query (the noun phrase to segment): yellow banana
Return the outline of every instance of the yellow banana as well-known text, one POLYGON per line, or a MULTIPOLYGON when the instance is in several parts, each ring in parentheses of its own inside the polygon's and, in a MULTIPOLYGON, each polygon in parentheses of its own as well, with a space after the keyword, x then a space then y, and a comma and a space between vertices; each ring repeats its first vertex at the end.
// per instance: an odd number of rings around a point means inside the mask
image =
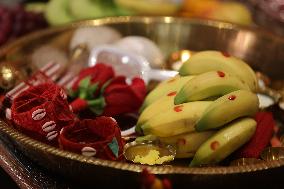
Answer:
POLYGON ((143 133, 145 136, 150 134, 161 137, 167 137, 189 132, 195 131, 194 127, 197 121, 198 121, 205 110, 212 102, 210 101, 198 101, 194 102, 185 103, 180 105, 173 106, 169 108, 165 108, 165 110, 150 119, 140 127, 139 133, 143 133))
POLYGON ((174 97, 175 97, 177 92, 172 92, 162 97, 151 104, 145 108, 139 117, 139 118, 136 125, 136 130, 139 131, 139 127, 153 117, 160 113, 165 111, 165 110, 169 109, 174 106, 174 97))
POLYGON ((214 131, 207 131, 203 132, 191 132, 178 135, 170 137, 160 137, 159 139, 162 143, 169 144, 176 147, 176 158, 184 158, 193 157, 198 148, 210 137, 216 132, 214 131))
POLYGON ((213 131, 206 131, 204 132, 191 132, 178 135, 169 137, 158 137, 153 135, 149 135, 138 137, 135 141, 139 143, 141 142, 148 141, 158 141, 162 143, 163 144, 167 144, 172 146, 175 147, 176 151, 176 158, 186 158, 193 157, 198 148, 210 137, 215 133, 217 132, 213 131))
POLYGON ((230 93, 221 97, 216 100, 206 109, 201 117, 198 121, 195 127, 197 131, 202 131, 206 130, 220 127, 228 123, 237 118, 247 116, 252 116, 258 111, 259 107, 259 101, 257 95, 251 92, 243 90, 239 90, 230 93))
POLYGON ((192 101, 203 100, 211 97, 222 96, 233 91, 239 90, 242 89, 250 91, 250 89, 246 83, 240 82, 242 81, 238 78, 232 75, 222 71, 209 71, 211 72, 206 72, 197 76, 186 83, 180 90, 175 98, 175 104, 179 104, 192 101))
POLYGON ((237 149, 247 142, 248 142, 255 132, 256 127, 256 123, 253 119, 249 118, 242 118, 232 122, 212 136, 205 142, 203 143, 197 151, 193 159, 190 164, 190 166, 198 166, 204 164, 208 164, 217 163, 221 161, 237 149))
POLYGON ((244 82, 250 87, 251 91, 256 92, 258 87, 257 79, 255 74, 254 72, 250 67, 250 66, 243 61, 237 58, 227 55, 229 54, 218 52, 220 51, 202 51, 200 52, 195 54, 188 60, 183 64, 178 73, 182 76, 199 74, 210 71, 224 71, 236 76, 239 77, 240 80, 244 82))
POLYGON ((162 82, 154 89, 149 93, 145 99, 140 111, 141 112, 148 106, 157 100, 161 97, 172 93, 178 92, 185 83, 191 79, 195 77, 193 76, 187 76, 183 77, 179 76, 175 76, 175 77, 169 79, 162 82))

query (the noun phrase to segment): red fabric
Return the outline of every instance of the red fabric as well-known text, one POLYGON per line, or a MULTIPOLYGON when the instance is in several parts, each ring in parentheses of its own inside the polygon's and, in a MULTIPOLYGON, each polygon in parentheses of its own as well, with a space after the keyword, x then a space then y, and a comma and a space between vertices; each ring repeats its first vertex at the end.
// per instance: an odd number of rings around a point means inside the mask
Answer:
POLYGON ((79 86, 80 81, 88 76, 91 77, 91 84, 99 83, 99 87, 97 91, 97 93, 102 86, 102 85, 110 79, 114 77, 114 75, 115 75, 113 70, 112 67, 106 65, 101 63, 99 63, 95 65, 95 66, 84 69, 80 72, 78 77, 76 81, 74 83, 72 87, 72 88, 73 91, 77 91, 79 86))
POLYGON ((68 103, 62 89, 58 86, 50 82, 31 87, 25 91, 19 94, 14 100, 12 104, 11 111, 12 120, 15 125, 21 130, 31 136, 39 140, 50 143, 57 144, 57 138, 62 127, 66 126, 73 125, 75 117, 73 113, 69 109, 68 103), (44 131, 44 124, 51 121, 55 121, 55 128, 48 127, 51 129, 48 131, 44 131), (45 112, 45 115, 42 113, 43 117, 39 119, 32 117, 37 114, 33 114, 38 110, 43 110, 42 112, 45 112), (57 137, 53 138, 52 140, 48 140, 48 133, 52 131, 57 131, 57 137))
POLYGON ((128 85, 125 80, 125 76, 119 76, 114 78, 111 82, 106 88, 103 94, 103 95, 105 99, 106 105, 104 109, 103 115, 110 116, 114 116, 126 113, 137 112, 142 104, 147 92, 145 84, 143 80, 139 78, 134 78, 132 81, 131 85, 128 85))
POLYGON ((255 117, 255 119, 257 123, 257 125, 255 133, 249 142, 244 146, 237 152, 237 157, 242 158, 259 158, 261 153, 264 149, 265 147, 269 145, 271 139, 273 134, 273 129, 275 124, 272 113, 270 112, 258 112, 255 117))
POLYGON ((123 159, 123 147, 125 143, 121 137, 121 133, 119 128, 115 120, 109 117, 102 116, 95 119, 87 119, 77 122, 74 126, 65 127, 60 135, 59 140, 61 148, 78 153, 80 153, 84 147, 91 147, 97 150, 95 157, 111 160, 119 160, 123 159), (108 146, 108 144, 112 141, 115 136, 119 146, 118 158, 116 157, 108 146))

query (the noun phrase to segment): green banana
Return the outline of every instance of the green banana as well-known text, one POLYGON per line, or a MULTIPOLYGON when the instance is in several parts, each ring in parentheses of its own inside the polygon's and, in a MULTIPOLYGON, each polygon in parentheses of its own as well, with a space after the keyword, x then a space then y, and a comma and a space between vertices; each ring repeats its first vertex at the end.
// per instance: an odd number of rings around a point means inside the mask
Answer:
POLYGON ((216 100, 206 109, 201 117, 198 121, 195 127, 197 131, 202 131, 206 130, 220 127, 224 125, 237 118, 245 116, 252 116, 258 111, 259 105, 259 101, 257 95, 249 91, 243 90, 239 90, 230 93, 221 97, 216 100))
POLYGON ((171 93, 178 92, 185 83, 191 79, 195 77, 193 76, 187 76, 183 77, 179 76, 175 76, 175 77, 169 79, 162 82, 154 89, 149 93, 145 99, 140 111, 141 112, 148 106, 160 98, 160 97, 171 93))
POLYGON ((144 136, 138 136, 135 140, 135 142, 140 143, 142 143, 146 141, 156 141, 160 139, 156 136, 154 135, 146 135, 144 136))
POLYGON ((250 66, 243 61, 239 59, 220 52, 218 51, 202 51, 200 52, 195 54, 188 60, 183 64, 178 73, 182 76, 188 75, 199 74, 210 71, 224 71, 229 73, 238 77, 250 87, 251 91, 256 92, 258 87, 257 79, 255 74, 254 72, 250 67, 250 66))
POLYGON ((198 101, 194 102, 185 103, 180 105, 173 106, 169 109, 165 109, 165 111, 158 114, 150 119, 139 128, 141 129, 137 132, 146 135, 152 134, 161 137, 167 137, 177 135, 182 133, 195 131, 194 127, 197 121, 201 116, 205 110, 212 102, 210 101, 198 101))
POLYGON ((240 82, 242 81, 238 78, 232 75, 225 72, 219 71, 209 71, 211 72, 206 72, 197 76, 186 83, 181 89, 176 96, 174 100, 174 104, 179 104, 192 101, 196 101, 205 99, 211 97, 218 96, 222 96, 233 91, 234 91, 242 89, 250 91, 250 89, 246 83, 240 82))
POLYGON ((138 131, 140 130, 140 126, 146 122, 153 117, 162 112, 166 109, 169 109, 174 106, 174 98, 176 94, 177 93, 170 93, 172 94, 168 95, 162 97, 151 104, 144 109, 143 111, 140 115, 136 125, 136 130, 138 131))
POLYGON ((106 1, 101 1, 103 2, 92 0, 79 0, 81 1, 75 0, 68 0, 69 2, 69 7, 66 7, 66 9, 70 11, 72 15, 74 15, 78 20, 82 19, 99 18, 109 16, 114 16, 115 14, 115 10, 114 5, 111 4, 113 3, 106 3, 106 1))
POLYGON ((69 12, 67 8, 69 4, 69 0, 50 0, 47 4, 44 14, 45 14, 45 17, 49 24, 54 25, 59 25, 68 23, 73 21, 74 20, 75 20, 74 16, 69 12))
POLYGON ((250 140, 254 133, 256 128, 256 123, 253 119, 249 118, 242 118, 232 122, 212 136, 204 143, 200 147, 197 151, 193 159, 190 164, 190 166, 195 166, 218 163, 224 159, 233 152, 244 144, 250 140))

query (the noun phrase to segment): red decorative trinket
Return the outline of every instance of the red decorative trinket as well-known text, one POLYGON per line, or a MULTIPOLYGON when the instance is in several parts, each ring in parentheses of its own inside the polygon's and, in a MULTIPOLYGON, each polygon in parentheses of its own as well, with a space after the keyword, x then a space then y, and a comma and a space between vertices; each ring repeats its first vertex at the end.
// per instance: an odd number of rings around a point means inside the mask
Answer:
POLYGON ((72 151, 87 156, 93 156, 104 159, 113 160, 123 160, 123 147, 125 143, 121 137, 121 133, 117 123, 113 118, 109 117, 102 116, 95 119, 88 119, 76 122, 75 125, 63 128, 59 138, 60 146, 65 150, 72 151))
POLYGON ((62 127, 68 126, 74 124, 75 116, 69 109, 68 103, 65 97, 64 92, 60 87, 55 84, 50 82, 42 84, 32 87, 25 91, 19 94, 14 100, 12 104, 11 111, 11 117, 13 122, 20 130, 36 139, 53 144, 56 144, 59 133, 62 127))

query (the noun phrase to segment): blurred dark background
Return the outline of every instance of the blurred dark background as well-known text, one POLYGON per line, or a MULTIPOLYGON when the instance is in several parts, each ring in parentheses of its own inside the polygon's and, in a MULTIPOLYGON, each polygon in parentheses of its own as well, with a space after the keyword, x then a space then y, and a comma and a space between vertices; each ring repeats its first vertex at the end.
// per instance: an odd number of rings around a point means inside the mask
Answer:
POLYGON ((1 167, 0 170, 0 188, 5 189, 17 189, 18 187, 10 177, 1 167))

